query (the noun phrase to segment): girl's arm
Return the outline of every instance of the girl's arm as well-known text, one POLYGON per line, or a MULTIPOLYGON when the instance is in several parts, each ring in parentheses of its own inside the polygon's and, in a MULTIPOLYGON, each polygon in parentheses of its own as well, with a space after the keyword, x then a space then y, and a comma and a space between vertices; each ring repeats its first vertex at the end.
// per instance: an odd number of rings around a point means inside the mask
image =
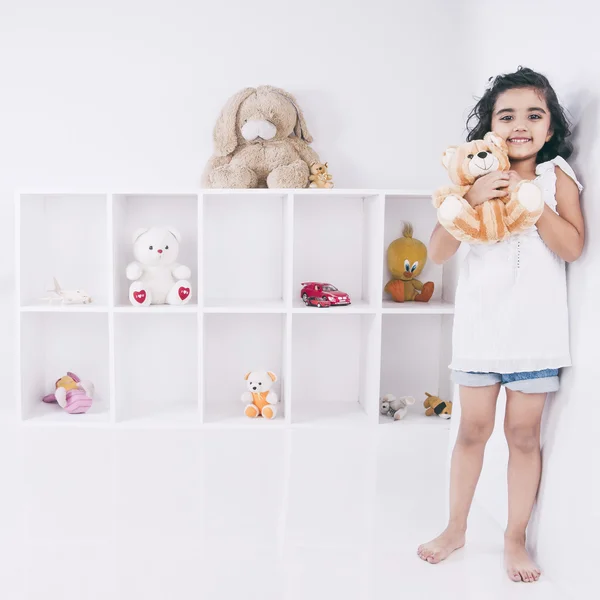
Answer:
POLYGON ((539 234, 548 247, 556 254, 566 262, 572 262, 578 259, 582 253, 584 242, 584 223, 580 205, 578 188, 574 181, 560 169, 556 167, 556 174, 557 178, 556 185, 557 214, 545 204, 542 214, 536 224, 539 234))
POLYGON ((455 254, 460 246, 461 242, 457 240, 438 223, 432 233, 429 244, 428 253, 430 259, 437 264, 443 264, 455 254))

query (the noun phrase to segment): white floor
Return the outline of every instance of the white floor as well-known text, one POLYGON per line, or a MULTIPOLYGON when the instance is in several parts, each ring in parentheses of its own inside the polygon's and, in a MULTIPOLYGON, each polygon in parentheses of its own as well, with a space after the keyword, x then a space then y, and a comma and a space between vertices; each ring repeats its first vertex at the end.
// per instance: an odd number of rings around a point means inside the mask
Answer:
POLYGON ((0 470, 2 477, 0 512, 0 598, 8 600, 125 600, 250 599, 297 600, 472 599, 483 600, 533 598, 547 600, 563 599, 546 576, 536 584, 509 583, 501 567, 502 531, 489 517, 474 509, 469 546, 437 567, 421 562, 415 554, 417 544, 435 535, 443 525, 445 456, 424 431, 415 442, 394 425, 376 436, 355 429, 274 431, 216 430, 192 431, 114 430, 0 426, 0 470))

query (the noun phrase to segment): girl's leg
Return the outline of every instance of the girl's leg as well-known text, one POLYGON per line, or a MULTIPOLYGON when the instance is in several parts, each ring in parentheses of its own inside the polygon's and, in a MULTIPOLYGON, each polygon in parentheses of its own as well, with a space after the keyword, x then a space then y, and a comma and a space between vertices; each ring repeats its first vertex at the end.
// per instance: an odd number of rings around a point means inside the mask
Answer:
POLYGON ((547 393, 530 394, 512 390, 507 388, 507 399, 505 419, 505 433, 509 449, 508 478, 508 522, 505 534, 505 561, 508 574, 513 581, 536 582, 540 575, 540 571, 530 558, 526 550, 526 529, 529 521, 539 485, 541 470, 540 435, 540 422, 547 393))
POLYGON ((440 536, 418 548, 418 554, 422 559, 434 564, 446 558, 455 550, 464 545, 467 520, 474 493, 481 471, 485 446, 494 428, 496 402, 500 384, 483 387, 460 387, 461 418, 457 439, 452 456, 450 480, 450 514, 448 526, 440 536))

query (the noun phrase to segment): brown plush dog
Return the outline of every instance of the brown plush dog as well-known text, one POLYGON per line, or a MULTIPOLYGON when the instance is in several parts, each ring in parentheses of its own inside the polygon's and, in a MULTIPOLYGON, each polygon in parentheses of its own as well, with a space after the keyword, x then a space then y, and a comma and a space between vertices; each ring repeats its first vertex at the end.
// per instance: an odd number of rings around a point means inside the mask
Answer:
POLYGON ((444 153, 442 162, 447 169, 454 186, 441 188, 434 194, 433 202, 438 211, 438 219, 441 225, 458 240, 470 243, 490 243, 502 241, 512 234, 519 233, 532 227, 542 214, 544 206, 541 190, 531 181, 521 180, 510 195, 500 198, 489 200, 474 208, 463 198, 477 178, 492 172, 510 170, 507 146, 503 139, 492 131, 485 135, 483 140, 477 140, 458 146, 449 147, 444 153))
POLYGON ((452 411, 452 401, 442 401, 439 397, 433 396, 426 392, 427 399, 424 402, 424 406, 427 410, 425 411, 426 416, 432 416, 435 414, 444 419, 450 419, 452 411))

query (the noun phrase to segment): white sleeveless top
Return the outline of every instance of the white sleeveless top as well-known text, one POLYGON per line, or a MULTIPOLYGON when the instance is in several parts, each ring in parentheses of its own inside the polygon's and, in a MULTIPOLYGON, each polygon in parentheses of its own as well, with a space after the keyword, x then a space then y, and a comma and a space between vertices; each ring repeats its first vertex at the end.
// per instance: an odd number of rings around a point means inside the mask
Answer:
MULTIPOLYGON (((480 244, 469 245, 469 251, 461 267, 456 295, 451 369, 462 371, 505 373, 534 371, 571 366, 569 342, 568 313, 565 263, 545 245, 535 226, 524 232, 510 237, 505 241, 490 245, 480 244)), ((581 192, 582 188, 569 164, 559 156, 550 161, 537 165, 535 183, 541 188, 545 203, 556 212, 556 166, 574 180, 581 192)))

